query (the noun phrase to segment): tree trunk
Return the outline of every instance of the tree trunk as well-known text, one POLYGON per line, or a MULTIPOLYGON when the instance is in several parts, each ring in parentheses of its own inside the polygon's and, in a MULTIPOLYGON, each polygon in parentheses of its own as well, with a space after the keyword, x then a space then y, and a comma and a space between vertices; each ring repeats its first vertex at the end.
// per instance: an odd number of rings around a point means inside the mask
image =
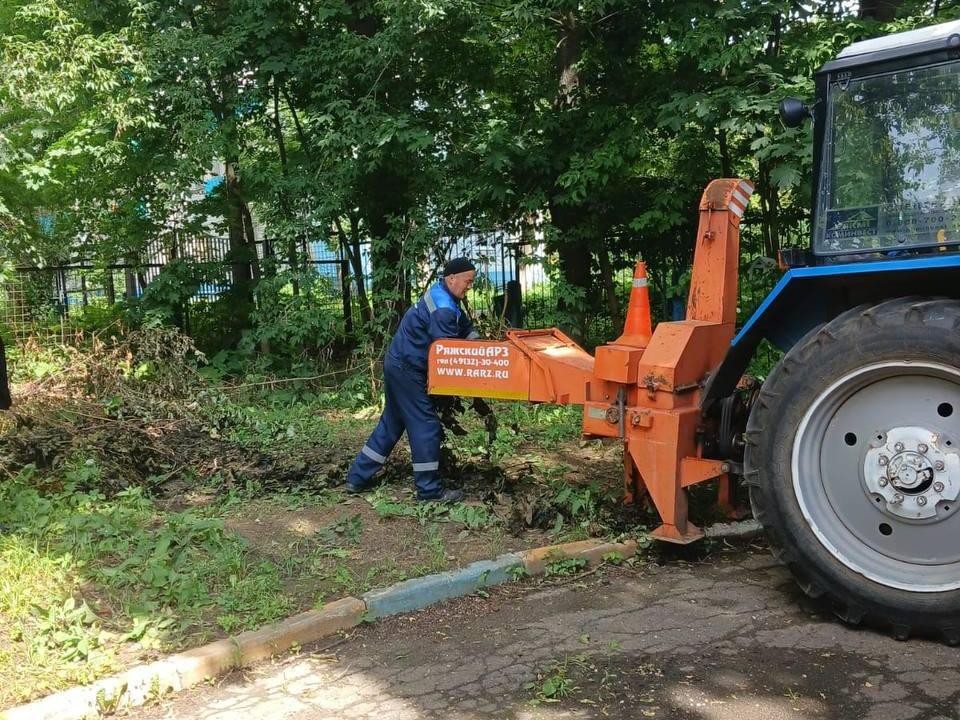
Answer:
POLYGON ((619 299, 617 295, 614 274, 610 258, 609 249, 603 248, 597 255, 598 257, 602 281, 606 298, 608 311, 615 328, 620 326, 621 320, 621 311, 619 299))
MULTIPOLYGON (((560 194, 560 188, 555 188, 548 200, 552 223, 558 234, 556 246, 561 271, 566 282, 583 293, 584 303, 573 303, 558 297, 558 307, 572 316, 574 327, 570 328, 574 338, 582 342, 586 335, 586 304, 590 296, 592 255, 588 245, 575 235, 580 213, 577 207, 558 203, 556 199, 560 194)), ((559 36, 556 48, 556 58, 558 74, 558 89, 555 105, 556 113, 570 112, 579 105, 578 93, 580 82, 579 70, 577 64, 580 58, 580 28, 575 10, 558 13, 554 18, 559 25, 559 36)))
POLYGON ((339 218, 335 219, 335 224, 339 238, 349 262, 354 280, 356 285, 358 301, 360 305, 361 317, 366 326, 372 321, 372 310, 368 296, 366 292, 365 281, 362 264, 362 260, 358 222, 356 218, 350 217, 350 235, 346 233, 339 218))
POLYGON ((249 249, 251 276, 255 284, 261 277, 261 271, 256 240, 255 229, 253 224, 252 215, 246 200, 240 199, 240 206, 245 238, 249 249))
POLYGON ((733 170, 728 143, 727 131, 718 127, 718 136, 719 152, 721 167, 721 173, 724 178, 729 178, 733 177, 733 170))
POLYGON ((583 291, 582 299, 570 300, 561 296, 557 300, 558 307, 572 317, 573 326, 569 329, 574 339, 583 343, 587 334, 587 310, 591 303, 591 273, 593 256, 586 243, 572 240, 573 220, 568 217, 577 211, 567 208, 552 208, 551 213, 554 225, 562 235, 567 234, 567 240, 562 239, 557 246, 560 267, 564 280, 574 288, 583 291))
MULTIPOLYGON (((384 308, 378 317, 384 338, 393 334, 409 304, 408 281, 403 263, 403 248, 402 241, 395 237, 391 230, 391 220, 394 216, 382 202, 373 202, 368 205, 365 217, 371 243, 371 261, 373 273, 372 284, 372 295, 377 306, 384 308)), ((375 182, 374 184, 383 188, 384 198, 391 193, 389 181, 383 183, 375 182)))
MULTIPOLYGON (((762 159, 759 163, 759 178, 758 189, 760 197, 761 213, 761 231, 764 247, 764 254, 768 257, 776 259, 779 255, 780 243, 780 215, 779 190, 771 177, 771 163, 762 159)), ((778 13, 772 16, 766 51, 766 56, 772 59, 778 57, 781 52, 782 22, 782 15, 778 13)))
POLYGON ((104 285, 107 302, 112 307, 116 302, 116 295, 115 286, 112 267, 105 270, 104 285))
POLYGON ((137 297, 138 293, 138 281, 135 269, 138 264, 136 256, 132 255, 127 255, 124 259, 125 268, 124 273, 125 286, 124 291, 124 299, 129 301, 137 297))
MULTIPOLYGON (((396 236, 391 226, 394 221, 407 216, 410 206, 410 178, 404 175, 403 169, 408 152, 395 140, 380 149, 381 157, 377 163, 358 183, 360 214, 371 242, 372 288, 373 306, 383 309, 377 318, 382 335, 377 340, 383 340, 394 332, 409 304, 409 279, 402 262, 404 256, 403 239, 396 236)), ((384 25, 374 3, 363 0, 346 0, 351 13, 346 22, 348 31, 366 38, 373 38, 384 25)), ((414 102, 414 97, 401 98, 396 94, 391 96, 391 105, 402 107, 414 102)))
MULTIPOLYGON (((274 76, 272 83, 274 119, 272 128, 277 146, 281 169, 281 174, 285 181, 289 174, 288 162, 280 112, 280 105, 279 101, 281 90, 281 81, 274 76)), ((287 261, 292 274, 292 291, 294 296, 298 296, 300 292, 300 284, 297 273, 299 266, 296 238, 291 236, 287 240, 287 261)), ((293 214, 286 196, 286 188, 281 187, 278 197, 278 203, 285 219, 290 221, 293 214)))
POLYGON ((580 31, 577 20, 576 12, 571 10, 563 13, 559 16, 560 36, 557 46, 557 61, 559 72, 559 87, 558 106, 563 109, 575 107, 578 103, 577 92, 580 82, 577 64, 580 58, 580 31))
POLYGON ((779 255, 780 245, 779 237, 780 227, 779 217, 780 213, 779 196, 777 186, 771 181, 769 163, 762 160, 759 164, 760 181, 758 185, 761 208, 761 230, 764 246, 764 254, 768 257, 776 259, 779 255))
POLYGON ((247 242, 243 212, 244 204, 239 195, 239 179, 236 172, 237 160, 231 157, 225 163, 225 176, 224 189, 225 193, 229 247, 227 259, 231 269, 232 279, 230 292, 232 313, 230 320, 230 333, 232 341, 238 341, 241 331, 249 327, 249 318, 253 305, 253 278, 250 247, 247 242))

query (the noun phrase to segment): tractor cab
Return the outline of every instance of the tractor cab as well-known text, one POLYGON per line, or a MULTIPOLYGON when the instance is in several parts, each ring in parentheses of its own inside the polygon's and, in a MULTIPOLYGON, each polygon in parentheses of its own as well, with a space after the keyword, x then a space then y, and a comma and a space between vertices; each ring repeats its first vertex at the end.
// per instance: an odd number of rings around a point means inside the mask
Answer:
POLYGON ((956 297, 960 267, 960 20, 854 43, 821 68, 815 75, 815 102, 810 106, 792 97, 780 102, 780 116, 786 126, 795 127, 812 117, 814 133, 810 247, 782 250, 782 260, 790 269, 736 335, 731 352, 715 375, 708 399, 728 395, 762 339, 787 352, 808 332, 854 306, 879 303, 887 298, 920 295, 956 297))
POLYGON ((813 263, 818 265, 898 258, 960 250, 960 21, 854 43, 821 68, 816 77, 816 101, 811 109, 793 98, 781 103, 781 117, 787 126, 797 126, 810 114, 814 119, 814 162, 812 243, 813 263))

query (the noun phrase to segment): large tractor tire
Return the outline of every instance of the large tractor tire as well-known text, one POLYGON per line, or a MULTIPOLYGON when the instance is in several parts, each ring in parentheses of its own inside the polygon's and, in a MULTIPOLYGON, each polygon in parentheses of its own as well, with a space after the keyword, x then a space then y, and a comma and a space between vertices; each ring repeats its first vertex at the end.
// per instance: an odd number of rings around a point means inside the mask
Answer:
POLYGON ((788 566, 805 592, 812 597, 826 596, 841 619, 854 624, 864 619, 890 627, 895 637, 905 639, 913 633, 936 634, 951 645, 960 641, 960 300, 901 298, 850 310, 811 332, 789 351, 764 384, 746 427, 745 472, 754 513, 765 529, 775 556, 788 566))

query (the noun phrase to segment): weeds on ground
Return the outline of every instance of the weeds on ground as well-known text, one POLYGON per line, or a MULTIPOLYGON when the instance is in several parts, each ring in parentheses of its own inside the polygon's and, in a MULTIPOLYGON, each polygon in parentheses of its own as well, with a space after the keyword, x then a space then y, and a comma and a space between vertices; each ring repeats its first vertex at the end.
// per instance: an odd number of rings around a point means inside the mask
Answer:
POLYGON ((377 587, 383 587, 407 579, 412 576, 426 574, 429 570, 416 569, 412 574, 401 569, 393 562, 386 562, 362 569, 356 569, 346 562, 339 561, 329 579, 338 594, 358 596, 377 587))
POLYGON ((524 688, 532 693, 534 703, 549 703, 558 702, 579 690, 574 681, 570 676, 571 672, 574 668, 586 666, 587 656, 583 654, 566 656, 562 661, 555 662, 545 669, 537 672, 536 679, 525 684, 524 688))
POLYGON ((256 394, 259 396, 236 399, 224 394, 205 404, 203 429, 214 439, 222 438, 242 446, 263 451, 278 450, 294 450, 305 447, 329 443, 331 438, 331 429, 328 424, 316 422, 318 412, 326 408, 315 393, 305 390, 300 392, 290 389, 256 394))
POLYGON ((400 517, 416 518, 423 526, 429 522, 453 522, 462 524, 471 529, 485 528, 494 524, 495 518, 489 509, 481 505, 470 505, 462 503, 445 504, 439 503, 420 503, 413 501, 403 501, 391 496, 382 487, 365 497, 381 518, 400 517))
POLYGON ((447 551, 444 540, 438 525, 436 523, 426 526, 425 533, 425 545, 429 552, 429 565, 427 574, 440 572, 446 569, 447 561, 447 551))
POLYGON ((31 466, 0 487, 0 523, 5 531, 0 540, 0 607, 3 611, 0 642, 10 650, 0 654, 0 674, 11 678, 18 663, 49 674, 47 688, 30 677, 0 693, 0 701, 17 701, 36 691, 88 680, 113 668, 122 643, 133 642, 150 649, 177 647, 189 638, 208 636, 218 624, 227 631, 249 628, 281 617, 289 611, 274 565, 252 562, 244 542, 224 531, 222 521, 190 512, 160 514, 140 488, 130 488, 109 499, 94 488, 99 470, 94 463, 78 460, 69 464, 61 475, 44 477, 31 466))
POLYGON ((587 566, 587 560, 580 558, 563 558, 548 563, 545 567, 544 577, 548 578, 558 576, 567 576, 574 575, 578 573, 587 566))
POLYGON ((326 547, 338 547, 342 539, 354 545, 359 544, 363 530, 362 520, 359 514, 355 514, 348 516, 343 516, 332 523, 318 530, 316 534, 326 547))
POLYGON ((486 428, 480 423, 464 422, 465 436, 448 438, 448 443, 459 457, 484 457, 494 464, 513 460, 524 443, 550 449, 565 441, 580 437, 581 411, 578 407, 564 406, 529 405, 518 403, 501 402, 492 404, 498 420, 496 436, 491 444, 486 428))
POLYGON ((507 572, 511 580, 515 582, 528 578, 529 574, 523 565, 515 565, 508 568, 507 572))
MULTIPOLYGON (((622 715, 622 692, 625 687, 636 691, 656 683, 663 675, 662 669, 651 663, 633 663, 624 668, 615 662, 612 667, 604 655, 619 652, 622 648, 618 641, 612 641, 606 645, 606 652, 599 655, 586 652, 569 655, 538 670, 534 680, 524 685, 532 696, 529 704, 558 703, 576 696, 576 704, 593 706, 603 717, 615 715, 618 708, 622 715)), ((645 693, 636 697, 638 713, 645 717, 657 717, 658 706, 650 704, 654 701, 652 695, 645 693)), ((594 645, 589 635, 584 634, 577 639, 582 646, 594 645)))

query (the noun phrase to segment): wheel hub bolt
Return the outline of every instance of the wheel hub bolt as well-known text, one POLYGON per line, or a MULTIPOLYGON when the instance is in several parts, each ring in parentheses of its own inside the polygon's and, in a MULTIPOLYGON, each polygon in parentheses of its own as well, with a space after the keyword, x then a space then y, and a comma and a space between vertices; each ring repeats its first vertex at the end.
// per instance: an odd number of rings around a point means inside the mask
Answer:
POLYGON ((879 463, 881 466, 885 466, 889 463, 889 459, 885 456, 880 456, 879 459, 879 463))
POLYGON ((933 484, 933 487, 934 491, 939 493, 943 491, 945 486, 942 482, 937 482, 933 484))
POLYGON ((893 502, 895 504, 899 504, 903 502, 904 496, 903 495, 899 493, 895 493, 894 495, 893 502))
POLYGON ((943 461, 939 460, 935 462, 935 470, 940 471, 944 470, 945 465, 943 461))
POLYGON ((882 487, 886 487, 888 484, 888 480, 885 478, 880 478, 879 481, 879 485, 882 487))
POLYGON ((929 449, 927 445, 922 443, 918 445, 918 450, 921 454, 925 454, 928 450, 929 449))
POLYGON ((894 447, 897 452, 900 452, 904 450, 904 444, 901 442, 897 442, 894 447))
POLYGON ((922 496, 918 496, 916 500, 917 504, 921 506, 925 506, 927 504, 927 500, 926 497, 922 496))

